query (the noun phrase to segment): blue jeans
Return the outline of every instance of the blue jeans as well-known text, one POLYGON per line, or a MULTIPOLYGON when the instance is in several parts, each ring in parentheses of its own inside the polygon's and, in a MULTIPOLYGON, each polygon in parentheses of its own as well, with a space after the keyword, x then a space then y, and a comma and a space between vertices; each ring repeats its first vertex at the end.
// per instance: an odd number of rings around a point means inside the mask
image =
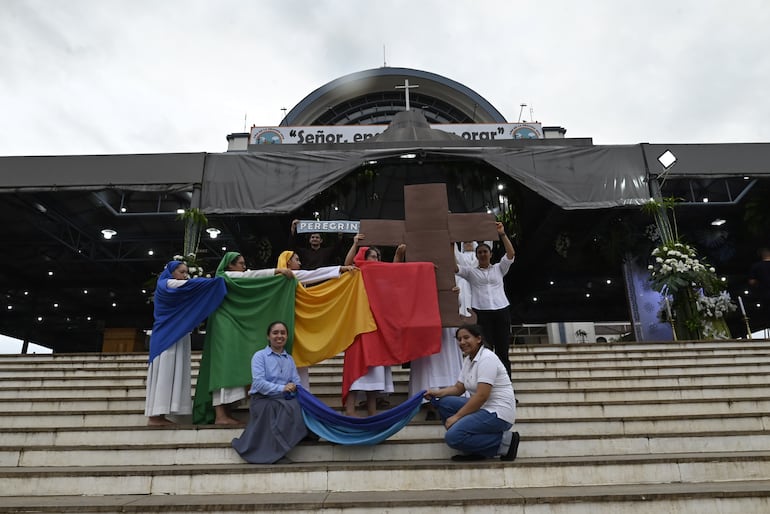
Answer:
MULTIPOLYGON (((463 417, 449 428, 445 436, 445 441, 449 447, 470 454, 476 454, 491 458, 498 455, 503 433, 511 428, 511 424, 497 417, 497 415, 483 409, 479 410, 463 417)), ((463 407, 469 398, 454 396, 448 396, 438 399, 434 399, 430 402, 438 408, 439 414, 443 423, 463 407)))

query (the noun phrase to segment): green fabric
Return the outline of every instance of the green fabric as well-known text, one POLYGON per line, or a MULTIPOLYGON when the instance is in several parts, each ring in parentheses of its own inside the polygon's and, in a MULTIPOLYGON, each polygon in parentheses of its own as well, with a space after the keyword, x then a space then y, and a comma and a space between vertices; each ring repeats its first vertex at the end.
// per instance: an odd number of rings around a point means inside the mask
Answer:
POLYGON ((228 292, 220 306, 208 319, 203 355, 199 369, 193 408, 193 424, 212 424, 215 418, 212 402, 212 392, 219 389, 250 385, 252 381, 251 372, 251 358, 255 352, 265 347, 267 343, 267 326, 274 321, 282 321, 287 325, 289 340, 285 350, 290 353, 293 340, 295 292, 297 281, 280 275, 268 277, 250 278, 230 278, 225 273, 226 266, 240 254, 228 251, 221 261, 215 275, 224 277, 228 292))

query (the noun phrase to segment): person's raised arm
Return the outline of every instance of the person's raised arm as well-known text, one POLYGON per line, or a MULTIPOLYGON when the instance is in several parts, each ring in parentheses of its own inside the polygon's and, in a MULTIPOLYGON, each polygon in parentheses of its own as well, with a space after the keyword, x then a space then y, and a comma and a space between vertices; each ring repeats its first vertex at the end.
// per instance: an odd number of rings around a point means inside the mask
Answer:
POLYGON ((354 260, 360 243, 365 237, 364 234, 358 233, 353 238, 353 242, 345 258, 344 265, 349 266, 354 264, 354 260))
POLYGON ((299 223, 299 219, 294 219, 291 224, 290 233, 287 244, 287 247, 293 251, 297 251, 296 230, 297 224, 299 223))
POLYGON ((502 222, 496 222, 496 226, 498 234, 502 242, 505 249, 507 258, 512 260, 515 255, 515 251, 512 243, 506 233, 502 222))
POLYGON ((403 244, 403 243, 398 246, 394 255, 393 263, 394 262, 405 262, 406 244, 403 244))
POLYGON ((459 252, 456 244, 451 242, 450 243, 450 244, 453 249, 455 256, 455 263, 454 272, 457 274, 459 271, 459 256, 460 252, 459 252))

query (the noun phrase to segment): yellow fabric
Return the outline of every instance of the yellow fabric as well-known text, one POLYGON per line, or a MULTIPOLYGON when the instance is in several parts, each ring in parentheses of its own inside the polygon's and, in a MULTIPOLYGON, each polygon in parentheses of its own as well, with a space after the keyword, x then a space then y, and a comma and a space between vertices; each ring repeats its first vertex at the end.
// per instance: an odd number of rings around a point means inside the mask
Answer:
POLYGON ((277 268, 282 268, 287 269, 289 268, 288 263, 291 258, 294 254, 294 251, 283 251, 279 256, 277 264, 277 268))
POLYGON ((352 344, 358 334, 375 331, 377 327, 371 311, 362 276, 359 270, 343 274, 339 279, 330 280, 318 285, 307 288, 297 285, 295 301, 295 329, 292 356, 298 368, 315 364, 339 354, 352 344))

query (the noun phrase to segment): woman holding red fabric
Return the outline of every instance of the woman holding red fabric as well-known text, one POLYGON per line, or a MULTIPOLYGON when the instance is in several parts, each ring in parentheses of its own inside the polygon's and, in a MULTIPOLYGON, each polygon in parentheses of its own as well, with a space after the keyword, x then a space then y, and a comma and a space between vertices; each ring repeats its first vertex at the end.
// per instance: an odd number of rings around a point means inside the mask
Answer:
MULTIPOLYGON (((345 404, 345 411, 347 416, 355 416, 355 409, 359 390, 366 394, 367 415, 371 416, 376 414, 378 393, 390 393, 394 391, 391 368, 387 366, 371 366, 365 375, 357 379, 351 386, 345 404)), ((362 258, 356 254, 363 252, 363 260, 381 262, 381 251, 375 247, 359 247, 361 241, 366 237, 362 234, 357 234, 354 238, 353 244, 349 250, 345 260, 345 266, 351 266, 357 257, 362 258)))

